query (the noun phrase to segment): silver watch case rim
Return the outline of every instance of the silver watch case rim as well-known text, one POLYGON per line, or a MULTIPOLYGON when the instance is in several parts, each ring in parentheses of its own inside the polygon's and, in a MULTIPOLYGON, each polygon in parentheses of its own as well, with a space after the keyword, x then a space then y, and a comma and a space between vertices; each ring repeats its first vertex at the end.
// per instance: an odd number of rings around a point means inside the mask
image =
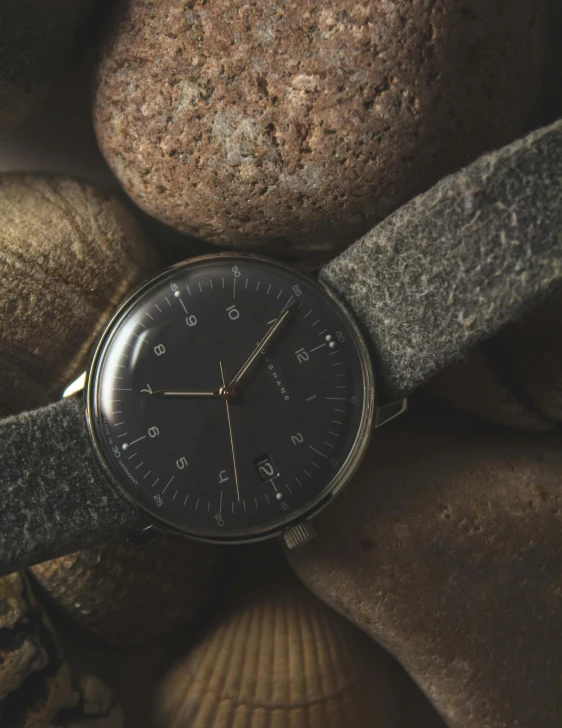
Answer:
MULTIPOLYGON (((281 536, 286 531, 297 524, 315 517, 330 504, 351 480, 364 457, 374 429, 406 410, 406 399, 380 408, 376 407, 377 391, 373 362, 365 339, 352 314, 326 284, 306 273, 270 257, 234 251, 227 251, 196 256, 167 267, 156 275, 144 281, 131 291, 115 312, 104 328, 93 350, 84 382, 85 410, 87 428, 97 459, 106 475, 121 495, 147 516, 153 528, 203 542, 215 544, 239 544, 257 542, 281 536), (245 536, 206 537, 179 528, 165 519, 159 518, 137 501, 121 483, 110 468, 98 442, 94 421, 95 403, 98 365, 108 339, 121 316, 145 291, 174 270, 214 260, 221 259, 243 260, 249 259, 276 266, 305 279, 328 297, 344 318, 354 336, 363 375, 363 407, 360 423, 354 444, 346 459, 328 486, 311 502, 282 521, 255 531, 245 536)), ((65 396, 78 390, 71 385, 65 392, 65 396)))

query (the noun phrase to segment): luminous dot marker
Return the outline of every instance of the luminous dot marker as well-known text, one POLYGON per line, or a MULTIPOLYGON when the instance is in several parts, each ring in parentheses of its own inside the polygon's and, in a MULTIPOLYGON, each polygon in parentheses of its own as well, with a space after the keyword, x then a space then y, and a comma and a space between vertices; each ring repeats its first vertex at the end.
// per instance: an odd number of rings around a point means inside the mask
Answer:
POLYGON ((174 292, 174 296, 178 298, 181 296, 181 292, 178 290, 174 292))
POLYGON ((278 501, 282 500, 284 496, 283 495, 281 492, 277 492, 276 496, 275 496, 278 501))
POLYGON ((329 348, 333 348, 332 349, 336 347, 336 342, 332 341, 328 344, 329 348))
POLYGON ((329 334, 325 336, 325 340, 328 342, 332 341, 333 338, 331 334, 330 336, 329 334))
POLYGON ((123 450, 127 450, 129 448, 129 444, 127 443, 123 443, 122 448, 123 450))

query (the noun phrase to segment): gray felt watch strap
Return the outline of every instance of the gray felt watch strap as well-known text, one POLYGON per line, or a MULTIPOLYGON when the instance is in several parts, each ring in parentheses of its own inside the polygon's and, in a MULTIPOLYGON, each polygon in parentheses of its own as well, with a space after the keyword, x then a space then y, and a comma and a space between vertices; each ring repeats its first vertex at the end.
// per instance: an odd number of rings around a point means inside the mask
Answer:
MULTIPOLYGON (((403 396, 425 381, 428 377, 533 305, 562 279, 562 121, 478 161, 407 204, 320 271, 320 277, 351 306, 371 342, 378 363, 377 370, 387 398, 403 396)), ((0 573, 88 546, 143 525, 141 515, 112 486, 97 463, 86 429, 82 402, 71 399, 0 422, 0 573)))
POLYGON ((403 206, 321 270, 320 278, 348 304, 373 346, 379 378, 386 400, 406 395, 448 364, 460 358, 468 349, 538 302, 562 278, 562 120, 500 150, 487 155, 403 206))
POLYGON ((0 576, 25 566, 106 541, 113 536, 139 528, 143 524, 142 514, 115 490, 97 462, 87 431, 82 399, 77 397, 62 400, 52 405, 0 421, 0 576))

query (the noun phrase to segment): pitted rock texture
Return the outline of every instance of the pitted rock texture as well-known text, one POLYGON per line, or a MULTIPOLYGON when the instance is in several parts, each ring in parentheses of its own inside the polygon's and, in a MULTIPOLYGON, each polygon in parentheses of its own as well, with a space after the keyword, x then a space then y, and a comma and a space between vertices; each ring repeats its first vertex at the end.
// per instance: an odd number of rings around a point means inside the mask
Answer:
POLYGON ((75 59, 85 44, 85 25, 94 0, 42 0, 39 4, 34 0, 2 0, 0 7, 0 130, 19 123, 29 116, 47 94, 51 84, 75 59))
POLYGON ((92 347, 104 325, 134 284, 147 277, 157 268, 157 260, 133 216, 118 200, 86 184, 70 178, 40 174, 13 173, 0 175, 0 353, 0 415, 4 416, 42 405, 60 397, 64 388, 86 368, 92 347))
POLYGON ((123 539, 115 540, 96 548, 82 551, 34 566, 31 572, 44 591, 62 610, 89 630, 112 644, 123 645, 135 645, 158 639, 173 638, 208 607, 212 596, 217 594, 217 585, 223 583, 226 575, 227 549, 172 536, 155 540, 139 549, 123 539))
POLYGON ((243 248, 264 248, 288 253, 338 249, 348 244, 412 196, 492 147, 499 147, 517 137, 535 100, 542 70, 544 2, 481 0, 454 4, 443 0, 398 1, 393 3, 313 0, 304 6, 297 0, 247 3, 237 0, 146 3, 140 0, 121 0, 110 25, 97 76, 93 119, 104 156, 131 197, 147 212, 182 230, 220 244, 243 248))
POLYGON ((562 695, 559 682, 562 666, 558 637, 562 632, 562 451, 559 433, 521 433, 447 417, 438 418, 422 412, 377 430, 368 454, 357 475, 334 504, 315 520, 319 538, 288 555, 299 576, 314 592, 380 642, 398 659, 428 696, 451 728, 508 728, 528 726, 558 728, 562 711, 562 695))

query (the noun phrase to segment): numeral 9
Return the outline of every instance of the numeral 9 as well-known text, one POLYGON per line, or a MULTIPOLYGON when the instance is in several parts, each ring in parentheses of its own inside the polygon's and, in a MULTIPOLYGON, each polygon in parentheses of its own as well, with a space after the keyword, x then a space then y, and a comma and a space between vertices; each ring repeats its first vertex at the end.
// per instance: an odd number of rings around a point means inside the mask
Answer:
POLYGON ((148 429, 148 435, 152 438, 153 438, 157 437, 160 433, 158 427, 154 426, 148 429))
POLYGON ((186 324, 190 327, 195 326, 197 323, 197 318, 193 315, 188 315, 186 319, 186 324))

